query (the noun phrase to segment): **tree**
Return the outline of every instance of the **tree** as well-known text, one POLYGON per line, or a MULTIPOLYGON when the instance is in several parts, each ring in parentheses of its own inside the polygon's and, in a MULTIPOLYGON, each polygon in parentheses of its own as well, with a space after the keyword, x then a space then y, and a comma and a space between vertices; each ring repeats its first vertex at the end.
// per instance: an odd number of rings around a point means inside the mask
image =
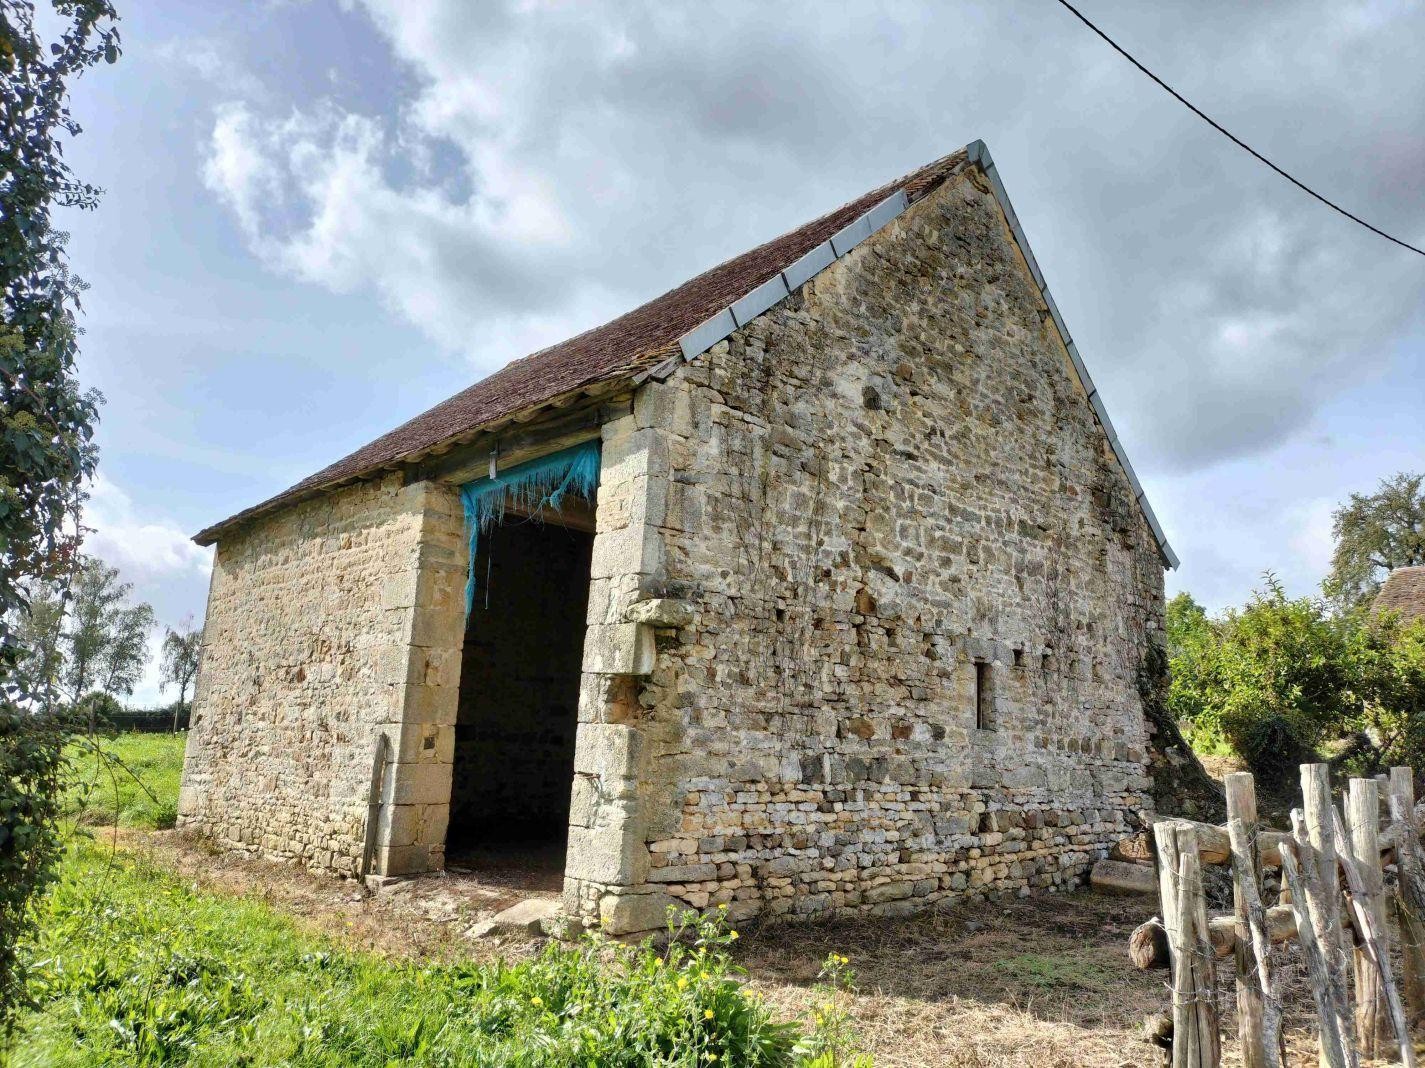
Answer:
POLYGON ((180 694, 174 708, 174 730, 176 734, 180 712, 187 704, 187 690, 194 680, 198 667, 203 631, 194 627, 191 617, 184 620, 179 630, 168 629, 163 642, 161 657, 161 679, 165 686, 177 686, 180 694))
POLYGON ((1172 674, 1169 703, 1175 714, 1187 722, 1195 745, 1223 744, 1243 757, 1269 786, 1278 784, 1293 772, 1296 764, 1326 744, 1350 732, 1361 705, 1352 691, 1345 620, 1329 612, 1324 602, 1310 598, 1290 599, 1271 573, 1245 606, 1211 620, 1190 598, 1176 597, 1167 618, 1172 674))
POLYGON ((1294 776, 1297 764, 1327 756, 1331 762, 1372 776, 1392 764, 1425 764, 1425 620, 1406 626, 1395 616, 1378 617, 1365 607, 1346 612, 1333 612, 1323 599, 1289 597, 1271 574, 1246 605, 1212 618, 1185 593, 1173 599, 1166 614, 1171 672, 1168 706, 1198 747, 1224 746, 1247 760, 1266 786, 1283 786, 1294 776))
POLYGON ((96 558, 84 556, 69 588, 70 602, 60 642, 63 649, 63 661, 60 670, 61 685, 72 702, 77 702, 94 688, 103 670, 116 615, 123 610, 123 604, 132 587, 119 581, 119 572, 96 558))
POLYGON ((1354 613, 1349 650, 1354 692, 1359 709, 1352 759, 1358 769, 1368 775, 1377 775, 1392 766, 1425 766, 1425 619, 1408 624, 1392 613, 1381 617, 1362 609, 1354 613))
POLYGON ((34 582, 68 575, 78 549, 82 480, 93 473, 96 461, 93 433, 99 397, 80 388, 75 371, 78 331, 74 320, 82 285, 67 269, 64 234, 51 225, 54 207, 93 208, 98 190, 77 180, 63 160, 62 141, 81 132, 68 107, 69 83, 98 62, 117 59, 119 41, 109 0, 53 0, 55 39, 41 39, 33 0, 0 0, 0 1039, 10 1034, 24 988, 15 948, 29 916, 28 902, 51 875, 58 852, 57 824, 68 726, 54 714, 50 674, 42 670, 38 691, 18 669, 21 661, 35 662, 17 626, 34 582))
POLYGON ((1425 474, 1402 472, 1389 479, 1383 479, 1373 494, 1353 494, 1334 514, 1333 532, 1336 542, 1330 572, 1323 586, 1328 596, 1339 605, 1349 608, 1369 602, 1378 590, 1385 575, 1394 568, 1425 564, 1425 487, 1425 474))
POLYGON ((131 694, 148 660, 147 638, 155 623, 154 612, 147 603, 128 604, 133 584, 121 581, 118 570, 93 557, 83 557, 70 591, 69 611, 59 639, 63 655, 60 677, 71 701, 78 702, 93 690, 117 697, 131 694))
POLYGON ((62 626, 68 597, 58 584, 50 582, 36 582, 26 589, 26 606, 12 610, 8 624, 16 638, 18 658, 15 668, 15 683, 28 694, 52 693, 57 684, 63 656, 60 646, 62 626))

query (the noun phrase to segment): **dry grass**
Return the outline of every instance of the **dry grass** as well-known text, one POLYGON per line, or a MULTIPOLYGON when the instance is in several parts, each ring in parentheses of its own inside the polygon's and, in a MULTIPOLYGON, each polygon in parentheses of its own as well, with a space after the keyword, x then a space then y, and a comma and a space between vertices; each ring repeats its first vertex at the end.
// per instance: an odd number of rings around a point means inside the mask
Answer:
POLYGON ((451 958, 475 959, 525 956, 536 948, 531 944, 501 945, 466 938, 465 932, 475 923, 529 897, 558 896, 545 889, 525 890, 511 884, 507 871, 488 879, 468 869, 404 881, 373 893, 353 882, 312 873, 293 865, 243 857, 215 851, 200 841, 172 831, 151 832, 106 828, 96 834, 102 843, 113 837, 121 847, 141 853, 204 890, 258 900, 295 919, 304 928, 341 939, 346 944, 392 957, 451 958))
MULTIPOLYGON (((996 904, 966 903, 916 918, 771 927, 748 938, 743 960, 770 1001, 789 1012, 803 1011, 816 1000, 813 984, 819 961, 832 950, 851 957, 860 993, 846 1002, 866 1047, 880 1066, 947 1068, 1114 1068, 1159 1065, 1158 1052, 1143 1039, 1143 1020, 1168 1008, 1167 972, 1135 972, 1125 951, 1129 932, 1154 910, 1148 899, 1104 896, 1085 891, 996 904)), ((1311 993, 1294 950, 1278 950, 1278 966, 1288 978, 1287 1041, 1290 1064, 1316 1064, 1311 993)), ((1241 1064, 1235 1041, 1235 998, 1230 960, 1218 966, 1225 1064, 1241 1064)))

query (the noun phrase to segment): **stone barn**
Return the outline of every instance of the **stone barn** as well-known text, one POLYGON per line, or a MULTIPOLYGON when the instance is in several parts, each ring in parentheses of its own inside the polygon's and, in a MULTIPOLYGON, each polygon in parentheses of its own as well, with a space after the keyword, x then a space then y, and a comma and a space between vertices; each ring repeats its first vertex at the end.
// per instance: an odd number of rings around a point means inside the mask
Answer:
POLYGON ((1072 884, 1151 807, 1150 730, 1140 676, 1160 637, 1164 567, 1176 563, 1031 252, 984 144, 978 142, 698 276, 617 320, 513 363, 287 490, 198 534, 216 552, 178 822, 222 845, 357 877, 422 874, 469 853, 487 864, 542 848, 563 884, 565 910, 618 935, 661 927, 668 904, 727 906, 733 918, 905 913, 949 897, 1023 892, 1072 884))

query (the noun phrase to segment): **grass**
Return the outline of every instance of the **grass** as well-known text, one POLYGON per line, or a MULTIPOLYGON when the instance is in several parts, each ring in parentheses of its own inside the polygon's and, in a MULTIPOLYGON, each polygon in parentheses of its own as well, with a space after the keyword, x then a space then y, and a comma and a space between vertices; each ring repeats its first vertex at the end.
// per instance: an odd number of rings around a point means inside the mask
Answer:
POLYGON ((1038 991, 1088 991, 1100 993, 1112 990, 1116 976, 1091 956, 1092 952, 1070 951, 1062 953, 1025 953, 995 961, 995 967, 1004 974, 1006 980, 1026 989, 1038 991))
MULTIPOLYGON (((572 946, 555 942, 519 963, 388 959, 304 927, 260 900, 209 891, 147 855, 78 836, 72 843, 57 880, 39 904, 38 936, 25 947, 34 1009, 21 1020, 13 1068, 183 1065, 315 1068, 386 1065, 719 1068, 724 1065, 829 1068, 865 1063, 841 1056, 851 1037, 839 1015, 818 1012, 807 1027, 776 1015, 746 985, 728 950, 737 935, 715 918, 684 927, 665 949, 589 939, 572 946)), ((81 774, 72 798, 81 822, 144 828, 172 826, 182 759, 182 737, 133 733, 102 741, 99 753, 80 745, 74 754, 81 774)))
POLYGON ((42 1007, 24 1020, 14 1066, 183 1065, 301 1066, 390 1065, 668 1066, 834 1064, 815 1060, 817 1037, 774 1015, 747 991, 725 950, 733 936, 713 921, 665 950, 586 941, 572 947, 553 942, 534 958, 513 964, 391 962, 306 932, 260 902, 201 891, 132 853, 78 841, 42 907, 40 938, 29 949, 34 966, 32 992, 42 1007))
POLYGON ((164 829, 174 826, 186 734, 126 733, 114 737, 75 743, 70 751, 77 779, 70 792, 70 801, 80 823, 90 825, 115 824, 146 829, 164 829))

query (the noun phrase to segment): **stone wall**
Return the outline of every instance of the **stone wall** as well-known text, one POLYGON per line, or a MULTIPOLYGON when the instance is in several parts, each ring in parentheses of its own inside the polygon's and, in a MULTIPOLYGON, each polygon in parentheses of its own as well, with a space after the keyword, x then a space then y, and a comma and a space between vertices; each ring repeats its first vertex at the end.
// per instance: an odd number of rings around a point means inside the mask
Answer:
POLYGON ((1161 624, 1162 560, 991 195, 972 173, 931 195, 794 296, 674 374, 642 386, 627 424, 606 428, 608 496, 601 485, 590 622, 608 630, 652 604, 657 660, 640 684, 594 670, 586 675, 574 815, 565 903, 620 933, 659 925, 666 904, 728 905, 733 916, 901 913, 948 896, 1069 885, 1149 806, 1145 724, 1135 676, 1161 624), (981 662, 991 696, 990 730, 975 728, 975 663, 981 662))
POLYGON ((404 486, 398 475, 337 490, 257 520, 219 542, 211 584, 201 663, 179 803, 179 825, 207 834, 220 845, 345 873, 355 872, 362 856, 376 735, 384 732, 391 745, 375 871, 420 871, 442 866, 464 609, 462 597, 466 555, 458 501, 451 489, 426 483, 404 486))
POLYGON ((545 834, 563 839, 568 821, 592 537, 585 532, 512 516, 480 537, 475 570, 479 582, 467 629, 461 678, 449 836, 452 844, 545 834))

